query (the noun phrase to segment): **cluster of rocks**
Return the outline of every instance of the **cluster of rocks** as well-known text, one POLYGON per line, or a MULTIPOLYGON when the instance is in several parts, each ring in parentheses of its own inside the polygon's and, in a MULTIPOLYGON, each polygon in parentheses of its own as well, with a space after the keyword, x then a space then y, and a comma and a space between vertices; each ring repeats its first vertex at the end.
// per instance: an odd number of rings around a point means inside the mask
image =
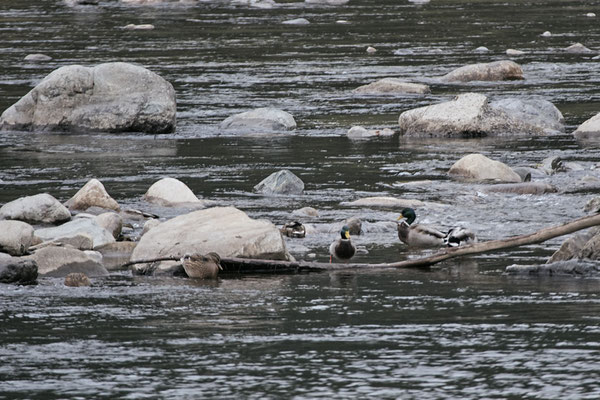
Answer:
MULTIPOLYGON (((65 277, 71 274, 84 274, 89 277, 109 275, 109 269, 120 268, 127 260, 149 260, 198 253, 217 252, 220 256, 288 260, 292 260, 278 228, 269 221, 255 220, 234 207, 204 208, 212 203, 198 198, 183 182, 173 178, 163 178, 152 185, 143 196, 146 201, 164 207, 189 207, 197 209, 166 221, 160 221, 154 216, 131 210, 122 210, 118 203, 108 194, 103 184, 96 179, 90 180, 71 198, 63 204, 47 193, 19 198, 0 207, 0 282, 30 283, 36 280, 38 276, 65 277), (132 226, 132 222, 144 225, 141 238, 135 241, 125 234, 125 226, 132 226)), ((259 184, 257 190, 266 193, 296 193, 305 186, 300 179, 287 170, 259 184)), ((132 269, 136 274, 185 274, 180 261, 159 261, 135 264, 132 269)), ((72 275, 67 282, 76 287, 86 280, 72 275)))

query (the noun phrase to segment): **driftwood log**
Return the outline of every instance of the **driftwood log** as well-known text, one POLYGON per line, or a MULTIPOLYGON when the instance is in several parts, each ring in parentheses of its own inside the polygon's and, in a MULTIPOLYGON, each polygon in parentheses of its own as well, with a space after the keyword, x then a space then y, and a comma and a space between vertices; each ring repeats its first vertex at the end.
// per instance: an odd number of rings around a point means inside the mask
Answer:
MULTIPOLYGON (((506 239, 481 242, 457 248, 445 248, 434 254, 429 256, 397 262, 372 264, 359 263, 335 264, 301 261, 287 261, 256 259, 232 258, 221 258, 222 273, 278 273, 301 272, 353 269, 380 268, 425 268, 445 260, 462 256, 491 252, 499 250, 544 242, 550 239, 568 234, 600 224, 600 214, 581 218, 574 221, 557 226, 542 229, 534 233, 506 238, 506 239)), ((153 259, 132 261, 123 265, 123 268, 142 263, 152 263, 162 261, 178 261, 181 257, 163 257, 153 259)))

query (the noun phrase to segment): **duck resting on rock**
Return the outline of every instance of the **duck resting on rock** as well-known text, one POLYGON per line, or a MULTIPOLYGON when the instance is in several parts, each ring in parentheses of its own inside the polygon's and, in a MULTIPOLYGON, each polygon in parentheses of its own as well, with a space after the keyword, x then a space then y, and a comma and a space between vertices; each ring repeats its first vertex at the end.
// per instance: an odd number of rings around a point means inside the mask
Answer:
POLYGON ((397 225, 399 239, 404 243, 410 246, 419 247, 440 247, 444 246, 451 247, 456 247, 477 242, 477 240, 473 232, 463 227, 455 227, 444 233, 434 228, 424 225, 417 224, 412 225, 416 218, 416 214, 413 208, 404 208, 401 212, 398 218, 399 222, 397 225))
POLYGON ((340 237, 331 244, 329 249, 330 255, 330 264, 333 258, 340 261, 346 262, 350 260, 354 255, 356 251, 356 248, 351 242, 349 231, 349 227, 345 224, 340 231, 340 237))

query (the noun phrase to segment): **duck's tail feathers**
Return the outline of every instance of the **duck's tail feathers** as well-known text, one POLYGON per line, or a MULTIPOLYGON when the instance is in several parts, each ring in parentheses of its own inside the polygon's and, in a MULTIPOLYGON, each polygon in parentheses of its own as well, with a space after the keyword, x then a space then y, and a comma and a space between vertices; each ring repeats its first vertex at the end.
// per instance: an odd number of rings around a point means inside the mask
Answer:
POLYGON ((459 227, 454 228, 450 229, 443 239, 444 245, 451 247, 456 247, 477 242, 477 238, 473 232, 465 228, 459 227))

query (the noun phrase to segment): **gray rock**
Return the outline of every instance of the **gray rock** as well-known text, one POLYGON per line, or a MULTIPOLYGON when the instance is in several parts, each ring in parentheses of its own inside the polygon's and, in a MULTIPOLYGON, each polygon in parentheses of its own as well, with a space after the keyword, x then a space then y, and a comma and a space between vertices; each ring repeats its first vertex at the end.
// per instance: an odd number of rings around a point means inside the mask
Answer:
POLYGON ((123 29, 128 30, 151 30, 155 29, 155 26, 151 24, 129 24, 125 26, 124 25, 123 29))
POLYGON ((273 108, 259 108, 254 110, 230 116, 221 123, 220 128, 226 130, 233 130, 269 132, 287 130, 292 130, 296 128, 296 123, 292 115, 284 111, 273 108))
POLYGON ((285 169, 270 175, 254 187, 255 192, 268 195, 277 194, 287 195, 292 194, 301 194, 304 189, 304 185, 303 181, 290 171, 285 169))
POLYGON ((71 214, 68 209, 50 194, 45 193, 36 195, 23 197, 7 203, 0 208, 0 219, 5 219, 18 220, 34 224, 53 224, 65 222, 71 219, 71 214))
POLYGON ((593 117, 587 120, 578 127, 573 133, 575 138, 581 140, 588 140, 593 139, 597 140, 600 139, 600 112, 593 117))
POLYGON ((550 133, 555 134, 564 133, 565 128, 564 123, 564 118, 559 109, 550 102, 539 97, 535 97, 531 96, 527 97, 521 97, 507 98, 490 102, 490 106, 494 109, 503 111, 508 115, 519 120, 528 122, 528 123, 537 127, 542 127, 546 133, 550 133))
POLYGON ((585 54, 592 53, 592 50, 591 50, 580 43, 576 43, 572 45, 566 48, 565 47, 565 52, 575 54, 585 54))
POLYGON ((56 247, 48 246, 37 251, 32 255, 26 257, 36 262, 38 266, 38 274, 42 276, 57 277, 65 277, 71 273, 83 273, 90 277, 101 276, 105 276, 109 274, 104 266, 84 252, 79 250, 67 247, 56 247))
MULTIPOLYGON (((554 263, 558 261, 562 261, 582 258, 582 252, 589 241, 600 233, 600 228, 595 227, 575 234, 570 237, 563 242, 558 250, 549 258, 548 263, 554 263)), ((590 251, 590 247, 588 246, 586 251, 590 251)))
POLYGON ((31 260, 26 260, 15 257, 0 257, 0 283, 32 284, 36 282, 38 275, 38 268, 36 263, 31 260))
POLYGON ((44 54, 38 53, 34 53, 36 54, 29 54, 23 58, 25 61, 42 62, 49 61, 53 58, 49 56, 44 54))
POLYGON ((34 231, 33 226, 21 221, 4 220, 0 222, 0 252, 6 253, 15 256, 20 256, 26 254, 33 241, 34 231))
POLYGON ((347 4, 350 0, 305 0, 305 3, 309 4, 326 5, 343 5, 347 4))
POLYGON ((120 270, 125 263, 129 262, 131 255, 137 244, 137 242, 123 241, 121 242, 115 242, 104 245, 96 249, 96 252, 100 253, 102 257, 102 262, 105 268, 110 271, 113 270, 120 270))
POLYGON ((521 177, 505 164, 498 161, 492 160, 480 154, 471 154, 462 158, 453 165, 448 172, 452 177, 465 179, 472 181, 490 181, 514 183, 521 182, 521 177))
POLYGON ((150 202, 164 206, 174 206, 187 203, 201 203, 201 201, 192 191, 189 187, 182 182, 174 178, 166 177, 168 178, 163 178, 153 184, 144 195, 144 199, 150 202))
POLYGON ((0 118, 0 126, 4 129, 47 131, 89 131, 165 133, 174 131, 175 127, 176 110, 175 93, 172 85, 156 74, 142 67, 118 62, 102 64, 91 68, 75 65, 62 67, 52 72, 27 94, 4 112, 0 118))
POLYGON ((115 238, 113 237, 112 233, 98 225, 98 224, 94 219, 82 218, 78 218, 57 227, 39 229, 35 231, 35 235, 45 241, 56 240, 66 240, 63 238, 70 238, 80 234, 88 234, 93 240, 93 248, 96 248, 106 244, 115 242, 115 238))
POLYGON ((551 175, 561 172, 566 172, 567 168, 563 162, 562 158, 558 156, 551 156, 544 159, 541 164, 538 168, 545 172, 546 174, 551 175))
POLYGON ((515 62, 506 60, 488 63, 484 63, 468 65, 459 68, 443 76, 441 79, 446 82, 459 82, 482 81, 523 80, 523 72, 521 67, 515 62))
POLYGON ((584 212, 588 213, 596 213, 600 212, 600 197, 594 197, 587 202, 584 208, 584 212))
POLYGON ((101 227, 105 229, 110 232, 115 239, 118 239, 121 233, 123 226, 123 222, 122 217, 118 214, 114 212, 106 212, 108 213, 103 213, 95 217, 96 223, 101 227))
POLYGON ((65 204, 70 210, 79 210, 84 211, 91 207, 99 207, 110 210, 119 211, 120 208, 117 202, 109 195, 101 182, 96 179, 91 179, 70 199, 65 204))
POLYGON ((482 190, 489 192, 503 193, 526 194, 538 195, 548 193, 554 193, 558 190, 553 186, 549 184, 541 182, 522 182, 524 183, 501 184, 497 184, 488 186, 482 190))
POLYGON ((515 167, 517 168, 513 168, 513 171, 517 173, 521 178, 522 182, 530 182, 532 177, 531 170, 530 168, 524 167, 515 167))
POLYGON ((520 50, 512 49, 507 49, 506 52, 507 55, 510 56, 514 57, 515 56, 520 56, 525 54, 525 52, 520 50))
POLYGON ((319 217, 319 211, 312 207, 303 207, 303 208, 295 210, 292 212, 292 216, 315 217, 319 217))
POLYGON ((543 276, 600 276, 600 264, 591 261, 573 260, 567 261, 560 261, 549 264, 535 265, 511 265, 506 268, 506 273, 510 275, 543 276))
POLYGON ((146 234, 149 230, 161 224, 161 221, 157 219, 150 219, 144 223, 142 231, 142 235, 146 234))
POLYGON ((65 281, 64 282, 65 286, 74 287, 91 286, 91 283, 89 277, 83 273, 73 272, 75 273, 70 273, 65 277, 65 281))
MULTIPOLYGON (((450 101, 418 108, 403 112, 399 118, 400 133, 406 136, 419 137, 471 137, 492 136, 525 135, 539 136, 557 133, 556 130, 548 128, 549 122, 531 118, 532 109, 511 112, 508 103, 495 103, 501 106, 495 107, 489 103, 487 97, 481 94, 471 93, 464 93, 450 101)), ((540 103, 544 111, 538 111, 539 118, 546 116, 546 103, 540 103)), ((533 103, 527 102, 528 106, 534 107, 533 103)))
MULTIPOLYGON (((251 219, 243 212, 233 207, 216 207, 208 209, 196 211, 176 217, 163 223, 147 232, 140 240, 131 256, 131 260, 151 259, 168 256, 181 257, 187 253, 195 253, 206 254, 215 251, 221 258, 234 257, 273 259, 287 260, 291 259, 282 236, 278 228, 268 221, 251 219)), ((133 273, 144 274, 150 271, 168 270, 180 262, 174 261, 164 261, 152 266, 137 264, 133 266, 133 273)))
POLYGON ((355 93, 368 94, 423 94, 430 93, 430 89, 429 86, 422 84, 409 83, 397 78, 384 78, 375 82, 365 85, 359 87, 354 90, 355 93))

